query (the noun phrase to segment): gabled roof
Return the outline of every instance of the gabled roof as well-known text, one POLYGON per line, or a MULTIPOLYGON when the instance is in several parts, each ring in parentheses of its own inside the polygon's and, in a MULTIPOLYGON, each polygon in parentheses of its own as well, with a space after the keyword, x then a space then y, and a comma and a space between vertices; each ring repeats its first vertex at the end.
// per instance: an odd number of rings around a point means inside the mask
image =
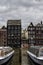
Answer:
POLYGON ((36 27, 40 27, 38 26, 42 27, 43 25, 43 24, 38 23, 36 26, 36 27))
POLYGON ((31 22, 29 26, 27 27, 34 27, 33 23, 31 22))
POLYGON ((32 22, 31 22, 29 26, 34 26, 32 22))
POLYGON ((39 23, 35 26, 40 26, 40 23, 39 23))

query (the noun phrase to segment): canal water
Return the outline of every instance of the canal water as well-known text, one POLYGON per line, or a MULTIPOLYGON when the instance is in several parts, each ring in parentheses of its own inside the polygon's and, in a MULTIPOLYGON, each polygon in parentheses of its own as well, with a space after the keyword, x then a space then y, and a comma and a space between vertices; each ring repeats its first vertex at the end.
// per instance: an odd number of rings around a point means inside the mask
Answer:
POLYGON ((15 52, 14 53, 13 57, 11 58, 10 59, 7 63, 3 64, 4 65, 21 65, 21 52, 20 48, 13 48, 15 52))
POLYGON ((27 49, 23 49, 18 48, 14 49, 15 51, 15 52, 12 58, 10 58, 10 60, 6 63, 2 65, 39 65, 35 63, 34 63, 27 54, 27 52, 26 54, 27 49))

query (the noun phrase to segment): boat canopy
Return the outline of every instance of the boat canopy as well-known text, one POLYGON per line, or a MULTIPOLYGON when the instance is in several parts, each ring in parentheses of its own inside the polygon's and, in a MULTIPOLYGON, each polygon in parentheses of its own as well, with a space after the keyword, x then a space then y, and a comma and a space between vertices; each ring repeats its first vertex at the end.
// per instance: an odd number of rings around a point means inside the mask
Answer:
POLYGON ((30 52, 37 56, 39 56, 39 51, 40 53, 41 46, 31 46, 29 49, 30 52))

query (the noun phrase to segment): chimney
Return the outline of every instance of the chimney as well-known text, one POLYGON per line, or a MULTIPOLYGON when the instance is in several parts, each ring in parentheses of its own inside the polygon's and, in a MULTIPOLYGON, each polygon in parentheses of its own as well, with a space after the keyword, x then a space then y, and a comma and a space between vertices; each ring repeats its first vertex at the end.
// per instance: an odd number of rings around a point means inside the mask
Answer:
POLYGON ((42 20, 41 23, 42 25, 42 20))

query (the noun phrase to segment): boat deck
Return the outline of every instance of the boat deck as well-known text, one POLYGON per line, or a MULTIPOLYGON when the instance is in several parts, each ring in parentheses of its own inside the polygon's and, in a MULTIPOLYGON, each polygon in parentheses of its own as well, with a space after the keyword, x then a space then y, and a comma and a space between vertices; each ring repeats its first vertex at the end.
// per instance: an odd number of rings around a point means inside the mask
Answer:
POLYGON ((0 57, 3 56, 4 56, 9 53, 13 50, 11 47, 0 47, 0 57))
POLYGON ((41 49, 43 49, 43 46, 31 46, 29 49, 29 51, 38 57, 39 55, 40 48, 41 49))

